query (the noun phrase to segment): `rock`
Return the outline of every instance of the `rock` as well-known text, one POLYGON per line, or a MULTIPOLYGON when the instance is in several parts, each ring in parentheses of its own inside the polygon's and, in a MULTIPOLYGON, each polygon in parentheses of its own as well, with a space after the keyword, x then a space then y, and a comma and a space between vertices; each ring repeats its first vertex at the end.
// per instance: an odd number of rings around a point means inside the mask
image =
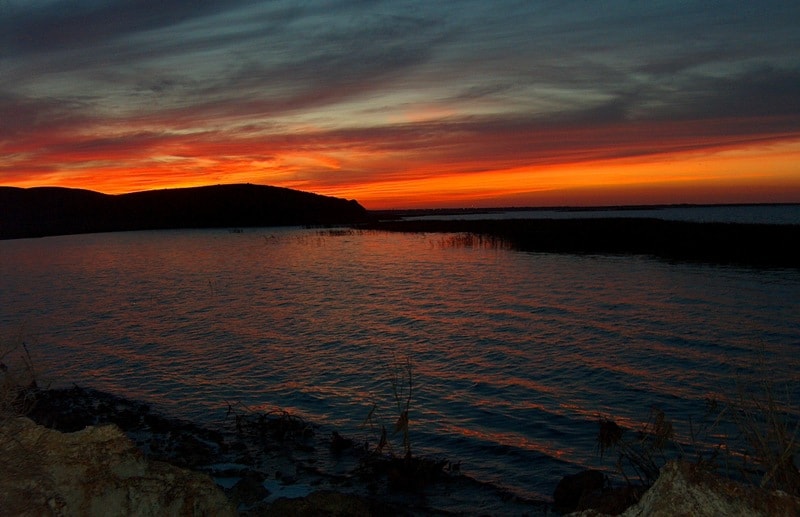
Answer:
POLYGON ((335 453, 335 454, 339 454, 343 451, 354 447, 354 441, 351 439, 342 437, 338 432, 334 430, 331 434, 331 451, 335 453))
MULTIPOLYGON (((677 515, 683 515, 697 517, 714 517, 723 515, 728 517, 791 516, 800 515, 800 498, 778 491, 771 491, 733 481, 703 470, 693 464, 681 462, 669 462, 662 469, 658 478, 651 488, 645 492, 638 503, 630 507, 621 516, 626 517, 671 517, 677 515)), ((571 516, 599 516, 605 515, 591 509, 571 516)))
POLYGON ((146 460, 116 425, 89 427, 73 433, 63 433, 37 425, 26 417, 11 418, 0 425, 0 455, 3 459, 3 467, 0 471, 0 498, 3 514, 17 515, 100 516, 129 515, 150 516, 173 515, 235 515, 235 511, 219 487, 207 475, 182 469, 166 463, 146 460))
POLYGON ((316 491, 305 497, 289 499, 283 498, 277 500, 270 504, 263 505, 251 514, 260 516, 303 517, 329 516, 346 517, 369 517, 375 515, 384 515, 388 516, 401 514, 397 510, 384 505, 378 505, 364 498, 354 495, 328 491, 316 491))
POLYGON ((759 516, 796 515, 800 514, 800 499, 781 492, 772 492, 719 477, 688 463, 669 462, 662 469, 658 478, 652 487, 644 494, 639 503, 626 510, 623 515, 630 517, 638 516, 663 517, 678 515, 691 515, 697 517, 729 516, 754 517, 759 516))
POLYGON ((175 432, 171 435, 173 448, 170 455, 170 461, 178 466, 185 468, 196 468, 208 465, 213 462, 217 448, 211 446, 206 442, 188 432, 180 433, 175 432))
POLYGON ((242 477, 228 492, 230 499, 235 502, 247 505, 252 505, 261 501, 267 497, 270 492, 264 485, 265 477, 257 472, 247 472, 242 477))
POLYGON ((68 389, 35 390, 30 393, 35 401, 34 407, 25 415, 38 424, 66 433, 79 431, 88 426, 115 424, 124 432, 138 440, 137 446, 151 459, 162 461, 190 470, 205 470, 227 447, 222 433, 202 428, 192 423, 162 416, 152 412, 148 405, 92 389, 76 387, 68 389))
POLYGON ((564 476, 558 484, 553 495, 555 509, 563 513, 567 513, 585 509, 591 507, 591 500, 596 499, 602 490, 605 484, 605 477, 603 473, 597 470, 586 470, 576 474, 564 476))

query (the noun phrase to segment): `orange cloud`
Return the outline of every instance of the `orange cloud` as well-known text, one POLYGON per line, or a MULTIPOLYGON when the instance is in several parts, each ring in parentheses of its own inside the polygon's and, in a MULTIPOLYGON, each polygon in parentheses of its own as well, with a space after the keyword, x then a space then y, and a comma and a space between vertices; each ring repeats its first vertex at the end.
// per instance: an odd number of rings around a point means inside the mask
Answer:
POLYGON ((653 204, 678 203, 777 202, 800 202, 800 140, 786 142, 753 145, 716 151, 686 151, 655 156, 520 167, 461 174, 450 172, 440 175, 418 175, 416 179, 384 181, 338 188, 339 195, 356 198, 369 208, 391 208, 445 206, 521 206, 653 204))
POLYGON ((286 128, 262 126, 224 126, 203 130, 170 127, 170 120, 153 116, 127 125, 103 123, 83 124, 80 134, 65 126, 1 144, 5 153, 0 162, 0 183, 18 186, 54 185, 87 188, 109 193, 210 184, 246 182, 282 186, 358 200, 368 208, 494 205, 646 204, 652 202, 800 201, 800 140, 793 131, 793 119, 779 116, 689 121, 631 122, 594 125, 507 119, 451 118, 427 107, 411 114, 418 121, 371 128, 286 128))

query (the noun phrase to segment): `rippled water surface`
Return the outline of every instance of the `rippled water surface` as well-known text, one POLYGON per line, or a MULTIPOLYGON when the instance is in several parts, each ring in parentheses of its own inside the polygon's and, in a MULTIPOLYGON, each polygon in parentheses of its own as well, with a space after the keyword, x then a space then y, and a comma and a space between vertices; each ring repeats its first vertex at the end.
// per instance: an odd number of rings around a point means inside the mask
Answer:
POLYGON ((702 416, 706 397, 731 395, 737 385, 763 367, 799 401, 800 273, 796 270, 756 270, 667 263, 641 257, 582 256, 523 253, 479 247, 454 247, 448 236, 339 232, 263 228, 234 233, 223 230, 143 232, 56 237, 0 242, 0 329, 5 342, 25 339, 45 376, 60 385, 75 383, 150 401, 167 412, 209 424, 222 420, 228 402, 241 402, 255 409, 280 408, 355 436, 376 437, 363 423, 374 405, 373 421, 391 426, 397 416, 391 379, 410 358, 413 380, 410 437, 415 452, 440 454, 462 462, 462 472, 530 496, 549 496, 561 476, 586 466, 611 467, 595 454, 594 439, 598 415, 610 416, 629 426, 646 421, 654 405, 673 417, 684 440, 689 431, 679 423, 702 416))

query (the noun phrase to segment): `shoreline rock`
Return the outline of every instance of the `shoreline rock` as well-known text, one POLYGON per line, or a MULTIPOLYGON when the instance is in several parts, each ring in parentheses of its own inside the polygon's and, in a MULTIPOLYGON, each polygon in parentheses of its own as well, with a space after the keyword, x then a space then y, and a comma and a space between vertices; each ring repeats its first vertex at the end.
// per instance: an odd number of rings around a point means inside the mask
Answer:
POLYGON ((0 475, 0 498, 3 502, 3 512, 10 515, 109 516, 120 515, 157 516, 184 515, 235 516, 236 512, 225 495, 209 476, 163 462, 147 460, 117 425, 90 426, 76 432, 66 433, 44 427, 25 417, 18 417, 6 420, 0 427, 0 454, 4 459, 4 467, 0 475))
MULTIPOLYGON (((337 448, 335 438, 314 436, 310 424, 288 420, 270 422, 261 415, 240 416, 232 426, 240 432, 216 431, 158 415, 145 404, 101 392, 76 387, 68 390, 37 390, 31 417, 40 423, 21 416, 0 422, 0 455, 5 461, 0 476, 0 499, 5 513, 20 515, 248 515, 393 515, 466 514, 546 514, 555 509, 546 502, 521 500, 459 474, 446 473, 417 491, 393 491, 379 467, 365 472, 371 461, 391 472, 391 458, 373 458, 365 464, 362 450, 355 447, 337 448), (342 472, 327 472, 323 464, 326 454, 351 465, 342 472)), ((800 498, 731 481, 687 463, 668 462, 652 487, 621 514, 628 517, 676 515, 800 515, 800 498)), ((603 481, 603 473, 591 470, 569 496, 588 509, 574 515, 619 514, 629 503, 620 506, 620 494, 612 493, 613 505, 605 504, 611 491, 603 481)))
POLYGON ((429 466, 439 474, 416 486, 399 489, 391 477, 397 463, 407 463, 404 458, 386 457, 359 446, 337 447, 336 434, 282 412, 272 414, 246 413, 230 407, 221 428, 210 429, 190 422, 161 416, 146 404, 107 393, 75 386, 67 389, 34 390, 26 395, 35 401, 28 415, 36 422, 62 431, 73 432, 110 423, 122 430, 145 460, 167 463, 195 471, 213 481, 240 515, 282 515, 291 508, 290 515, 316 515, 336 507, 335 515, 362 515, 365 509, 375 515, 435 515, 439 514, 536 515, 548 513, 548 502, 521 498, 496 486, 478 481, 455 470, 439 466, 449 464, 441 460, 415 456, 410 464, 416 467, 429 466))
MULTIPOLYGON (((670 461, 661 470, 659 476, 653 485, 643 494, 638 502, 619 514, 623 517, 670 517, 678 515, 684 515, 696 517, 750 517, 793 516, 800 515, 800 498, 778 491, 771 491, 724 478, 688 462, 670 461)), ((570 517, 603 517, 608 516, 595 508, 567 514, 570 517)))

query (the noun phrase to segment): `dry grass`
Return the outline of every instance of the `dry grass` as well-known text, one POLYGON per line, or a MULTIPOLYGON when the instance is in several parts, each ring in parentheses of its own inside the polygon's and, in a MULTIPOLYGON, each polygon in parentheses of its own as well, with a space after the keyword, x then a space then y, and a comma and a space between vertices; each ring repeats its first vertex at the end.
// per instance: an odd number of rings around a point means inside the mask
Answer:
MULTIPOLYGON (((392 435, 402 434, 403 457, 411 457, 411 446, 409 428, 410 422, 409 417, 414 391, 413 363, 409 355, 402 362, 395 356, 392 363, 387 368, 389 382, 396 407, 397 415, 394 424, 390 426, 392 435)), ((380 436, 373 451, 376 455, 386 452, 394 456, 387 426, 379 413, 378 404, 374 403, 361 426, 369 429, 373 432, 380 431, 380 436)))
MULTIPOLYGON (((42 486, 48 486, 49 478, 43 468, 42 452, 38 444, 40 439, 28 436, 24 441, 20 435, 20 422, 14 419, 28 414, 35 404, 35 393, 38 387, 36 369, 26 342, 21 340, 19 345, 0 345, 0 455, 3 459, 3 475, 0 481, 0 490, 3 494, 3 509, 10 515, 32 515, 39 514, 45 506, 41 494, 42 486), (25 480, 24 484, 18 481, 25 480)), ((52 503, 57 506, 61 502, 53 498, 52 503)))
POLYGON ((767 489, 778 490, 800 497, 800 475, 796 463, 800 449, 800 423, 788 387, 780 391, 767 375, 762 375, 759 381, 748 386, 740 384, 736 398, 728 403, 725 410, 729 412, 739 431, 746 447, 743 456, 741 469, 743 477, 754 484, 767 489))
POLYGON ((390 380, 395 400, 397 406, 398 416, 394 428, 395 435, 402 431, 404 456, 408 458, 411 457, 411 448, 409 432, 409 414, 412 398, 414 385, 413 378, 413 365, 410 357, 406 357, 405 361, 402 365, 395 361, 395 365, 392 371, 390 380))
POLYGON ((285 410, 277 408, 266 412, 255 411, 239 403, 234 404, 228 403, 228 408, 225 420, 232 419, 236 432, 241 436, 249 436, 263 439, 269 438, 278 442, 299 442, 315 436, 314 426, 300 417, 292 414, 285 410))
POLYGON ((628 433, 611 419, 605 418, 600 419, 597 440, 598 450, 602 458, 608 450, 616 450, 619 454, 615 465, 618 473, 624 477, 628 484, 632 484, 629 472, 633 472, 641 484, 650 486, 657 478, 661 467, 666 463, 665 450, 674 438, 673 424, 660 409, 652 409, 649 420, 639 429, 632 433, 628 433))
POLYGON ((375 447, 371 448, 367 445, 366 454, 362 459, 358 470, 361 476, 374 482, 378 478, 385 478, 390 489, 413 492, 421 490, 437 480, 447 472, 453 473, 459 471, 459 464, 454 464, 442 458, 431 458, 412 455, 412 451, 409 428, 410 424, 409 414, 415 390, 412 359, 407 355, 403 361, 394 356, 392 364, 388 366, 388 379, 396 407, 397 416, 392 428, 391 435, 402 435, 402 455, 396 455, 393 450, 387 427, 378 415, 378 405, 374 404, 362 425, 369 428, 374 432, 380 429, 380 436, 375 447))
POLYGON ((27 344, 22 340, 20 345, 0 347, 0 423, 9 418, 25 415, 32 407, 34 402, 33 391, 38 387, 36 371, 27 344))
POLYGON ((696 457, 692 460, 687 459, 680 444, 676 441, 672 424, 661 410, 653 410, 647 423, 638 430, 630 433, 608 418, 600 418, 597 445, 601 457, 609 450, 618 451, 616 469, 630 485, 634 473, 641 484, 650 485, 657 479, 660 469, 667 462, 665 451, 674 450, 700 470, 739 478, 754 486, 769 490, 777 490, 800 498, 800 474, 797 463, 800 453, 800 420, 796 401, 793 397, 792 386, 779 387, 763 363, 756 367, 755 375, 747 380, 740 376, 735 394, 721 401, 713 401, 709 406, 710 422, 698 429, 689 421, 691 445, 696 457), (717 444, 709 448, 708 442, 717 444))

